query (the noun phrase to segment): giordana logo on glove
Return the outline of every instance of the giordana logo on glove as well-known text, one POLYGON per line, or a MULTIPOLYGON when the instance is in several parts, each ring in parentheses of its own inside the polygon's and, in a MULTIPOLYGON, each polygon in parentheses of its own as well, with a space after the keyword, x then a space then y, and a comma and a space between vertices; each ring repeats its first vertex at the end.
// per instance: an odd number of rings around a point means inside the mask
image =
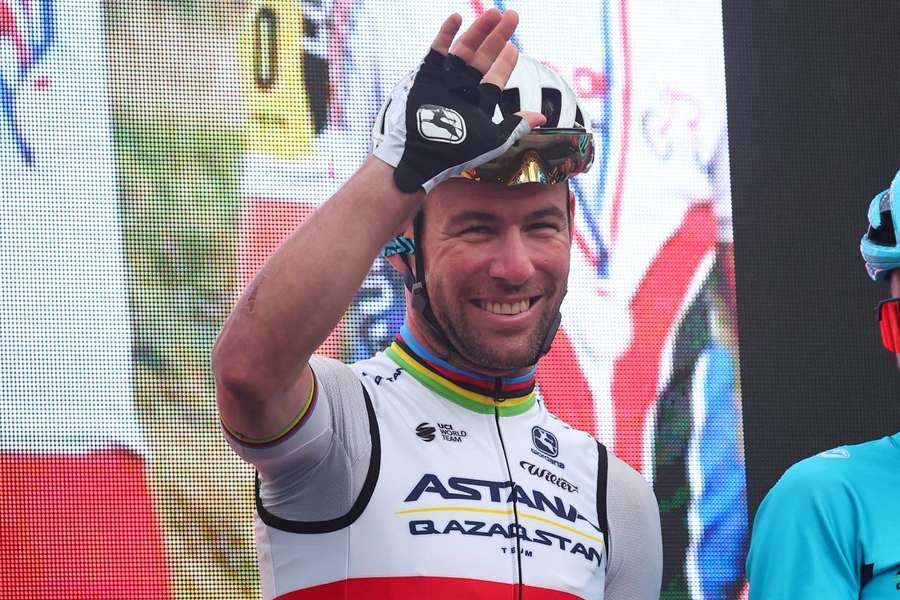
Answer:
POLYGON ((391 93, 390 101, 383 109, 376 122, 375 133, 382 132, 383 137, 374 149, 374 154, 383 161, 395 167, 394 180, 401 192, 414 193, 423 187, 427 193, 439 183, 468 169, 485 163, 502 154, 532 129, 527 121, 518 115, 509 115, 498 124, 492 121, 501 93, 499 86, 481 82, 483 74, 452 54, 445 56, 432 49, 417 70, 398 84, 391 93))
POLYGON ((416 114, 419 135, 428 140, 456 144, 463 142, 466 136, 466 127, 465 122, 459 113, 446 107, 428 104, 419 108, 416 114))

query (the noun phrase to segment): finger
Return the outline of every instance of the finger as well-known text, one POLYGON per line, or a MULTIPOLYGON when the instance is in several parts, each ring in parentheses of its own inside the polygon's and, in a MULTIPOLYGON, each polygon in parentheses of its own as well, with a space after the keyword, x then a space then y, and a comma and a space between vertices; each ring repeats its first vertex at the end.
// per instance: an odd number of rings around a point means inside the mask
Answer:
POLYGON ((521 116, 531 125, 532 129, 542 126, 546 123, 546 118, 543 114, 535 112, 525 111, 521 111, 514 114, 521 116))
POLYGON ((447 55, 451 44, 462 23, 462 17, 457 12, 446 18, 441 27, 439 32, 433 41, 431 48, 436 51, 445 56, 447 55))
POLYGON ((519 21, 518 15, 514 10, 509 10, 504 13, 500 21, 494 29, 481 44, 469 64, 480 72, 485 73, 490 69, 493 63, 504 49, 508 41, 514 33, 519 21))
POLYGON ((489 83, 495 85, 500 89, 504 88, 517 62, 518 54, 518 49, 513 43, 507 43, 487 72, 482 80, 483 83, 489 83))
POLYGON ((476 52, 486 38, 495 28, 501 20, 502 16, 499 10, 492 8, 481 15, 473 23, 460 37, 452 46, 451 52, 468 64, 474 57, 476 52))

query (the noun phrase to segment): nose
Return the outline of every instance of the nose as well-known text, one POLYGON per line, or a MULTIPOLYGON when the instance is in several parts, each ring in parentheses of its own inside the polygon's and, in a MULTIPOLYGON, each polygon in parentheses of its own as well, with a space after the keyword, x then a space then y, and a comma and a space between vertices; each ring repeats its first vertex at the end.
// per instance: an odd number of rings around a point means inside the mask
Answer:
POLYGON ((518 228, 509 228, 499 239, 499 243, 496 248, 496 253, 491 262, 488 274, 493 278, 501 279, 512 285, 521 285, 525 283, 531 278, 535 271, 534 265, 527 244, 523 238, 522 233, 518 228))

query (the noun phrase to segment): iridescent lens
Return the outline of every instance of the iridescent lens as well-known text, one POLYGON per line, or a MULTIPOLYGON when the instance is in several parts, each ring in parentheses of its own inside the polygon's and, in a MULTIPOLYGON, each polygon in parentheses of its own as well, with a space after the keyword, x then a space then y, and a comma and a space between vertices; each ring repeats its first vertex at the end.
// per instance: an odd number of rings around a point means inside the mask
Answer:
POLYGON ((885 348, 891 352, 900 353, 900 297, 896 297, 884 301, 879 304, 879 316, 882 341, 885 348))
POLYGON ((565 180, 571 176, 588 171, 592 165, 594 154, 593 138, 591 133, 578 129, 551 128, 553 129, 537 129, 526 135, 501 156, 485 164, 463 172, 462 176, 478 181, 495 182, 507 185, 517 185, 527 183, 554 184, 565 180))

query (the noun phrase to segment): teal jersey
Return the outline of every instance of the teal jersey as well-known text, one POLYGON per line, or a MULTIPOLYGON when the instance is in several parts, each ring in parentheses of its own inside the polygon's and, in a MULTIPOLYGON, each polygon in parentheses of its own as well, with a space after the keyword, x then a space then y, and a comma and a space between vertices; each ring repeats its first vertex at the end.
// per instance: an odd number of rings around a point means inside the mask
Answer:
POLYGON ((801 461, 788 469, 762 502, 755 518, 747 564, 751 600, 828 600, 833 599, 900 600, 900 433, 858 445, 838 447, 801 461))

